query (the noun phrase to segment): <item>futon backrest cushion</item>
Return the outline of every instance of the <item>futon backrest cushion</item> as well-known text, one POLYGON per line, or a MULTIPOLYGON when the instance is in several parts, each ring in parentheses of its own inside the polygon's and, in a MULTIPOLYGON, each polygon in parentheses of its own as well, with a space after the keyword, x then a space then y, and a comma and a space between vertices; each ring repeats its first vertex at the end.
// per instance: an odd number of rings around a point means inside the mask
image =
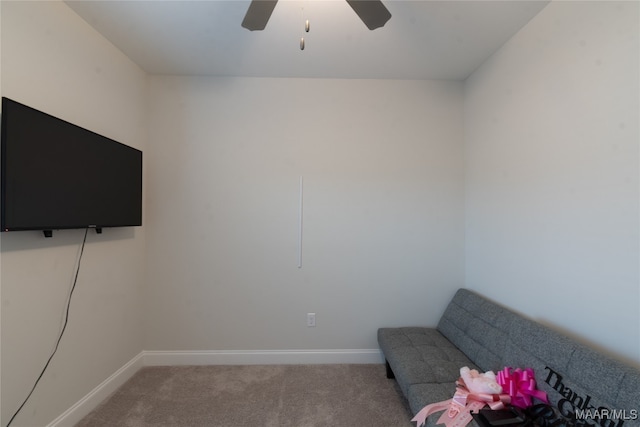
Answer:
POLYGON ((534 369, 539 388, 548 394, 550 402, 566 417, 583 416, 591 418, 587 424, 605 427, 640 427, 640 371, 599 353, 556 331, 524 317, 469 290, 459 289, 437 325, 440 332, 462 351, 481 369, 497 371, 505 367, 520 368, 530 367, 534 369))

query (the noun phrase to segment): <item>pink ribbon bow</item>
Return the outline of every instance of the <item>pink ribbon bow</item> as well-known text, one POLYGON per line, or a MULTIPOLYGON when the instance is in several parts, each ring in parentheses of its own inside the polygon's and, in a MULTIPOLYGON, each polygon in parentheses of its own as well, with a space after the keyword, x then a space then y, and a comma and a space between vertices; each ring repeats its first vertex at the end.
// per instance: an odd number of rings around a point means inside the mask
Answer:
POLYGON ((497 382, 503 387, 503 391, 509 394, 511 398, 511 405, 521 408, 526 408, 532 405, 532 398, 536 398, 545 403, 549 403, 546 393, 536 388, 536 384, 533 368, 526 368, 523 370, 519 368, 513 370, 509 367, 506 367, 497 374, 497 382))
POLYGON ((511 397, 507 394, 470 393, 462 378, 457 381, 457 389, 452 399, 432 404, 426 406, 420 411, 416 415, 411 421, 415 421, 419 427, 425 424, 428 416, 436 412, 448 409, 441 415, 436 424, 443 424, 447 427, 465 427, 472 419, 471 413, 479 410, 488 405, 495 410, 504 408, 506 404, 510 403, 511 397))
POLYGON ((453 398, 453 402, 462 407, 465 407, 469 401, 477 401, 482 402, 489 406, 493 410, 503 409, 505 405, 510 403, 511 397, 507 394, 471 393, 461 377, 457 382, 458 387, 453 398))

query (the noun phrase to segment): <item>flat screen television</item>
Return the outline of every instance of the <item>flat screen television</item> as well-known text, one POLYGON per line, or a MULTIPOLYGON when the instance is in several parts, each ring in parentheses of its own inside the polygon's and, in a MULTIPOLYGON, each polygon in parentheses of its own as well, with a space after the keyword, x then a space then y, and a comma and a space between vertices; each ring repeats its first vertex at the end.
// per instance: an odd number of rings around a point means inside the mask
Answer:
POLYGON ((142 151, 133 148, 7 98, 3 97, 1 117, 1 146, 0 157, 1 193, 0 207, 1 221, 1 231, 42 230, 50 236, 52 230, 80 228, 96 228, 99 232, 104 227, 142 226, 142 151))

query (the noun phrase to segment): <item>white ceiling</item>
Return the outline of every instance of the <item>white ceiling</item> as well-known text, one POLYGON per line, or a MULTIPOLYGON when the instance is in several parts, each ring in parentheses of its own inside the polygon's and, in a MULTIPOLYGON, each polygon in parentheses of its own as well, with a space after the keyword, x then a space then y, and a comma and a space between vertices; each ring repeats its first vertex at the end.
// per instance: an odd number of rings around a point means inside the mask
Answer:
POLYGON ((242 0, 132 0, 66 1, 66 4, 149 74, 163 74, 274 77, 437 79, 463 80, 520 29, 549 2, 540 0, 463 1, 399 0, 383 0, 393 18, 383 27, 370 32, 344 0, 280 0, 277 5, 265 30, 251 32, 240 25, 250 2, 242 0), (310 33, 304 33, 304 19, 310 20, 310 33), (301 36, 305 37, 305 50, 299 50, 301 36))

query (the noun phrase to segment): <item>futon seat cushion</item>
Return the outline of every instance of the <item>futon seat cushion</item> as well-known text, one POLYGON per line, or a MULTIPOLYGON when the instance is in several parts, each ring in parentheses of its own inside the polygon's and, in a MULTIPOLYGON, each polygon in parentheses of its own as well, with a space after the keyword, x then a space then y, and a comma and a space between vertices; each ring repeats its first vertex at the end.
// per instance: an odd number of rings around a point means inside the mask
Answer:
MULTIPOLYGON (((446 399, 450 398, 453 392, 452 385, 460 376, 460 367, 465 366, 476 368, 475 364, 438 331, 434 328, 410 327, 401 328, 379 328, 378 333, 378 340, 389 364, 393 366, 397 381, 406 397, 409 396, 411 386, 415 384, 435 384, 438 390, 446 388, 448 392, 441 395, 446 399), (439 386, 445 384, 444 388, 439 386)), ((421 400, 418 408, 411 407, 415 413, 424 406, 424 402, 430 400, 421 400)), ((432 393, 428 389, 425 393, 432 393)))
MULTIPOLYGON (((413 413, 416 413, 426 405, 425 401, 429 403, 442 402, 451 399, 455 390, 455 386, 450 382, 446 383, 434 383, 414 384, 410 385, 406 397, 413 413)), ((442 413, 439 412, 428 418, 426 426, 429 427, 436 425, 436 422, 442 413)), ((476 427, 475 423, 474 423, 468 427, 476 427)))

